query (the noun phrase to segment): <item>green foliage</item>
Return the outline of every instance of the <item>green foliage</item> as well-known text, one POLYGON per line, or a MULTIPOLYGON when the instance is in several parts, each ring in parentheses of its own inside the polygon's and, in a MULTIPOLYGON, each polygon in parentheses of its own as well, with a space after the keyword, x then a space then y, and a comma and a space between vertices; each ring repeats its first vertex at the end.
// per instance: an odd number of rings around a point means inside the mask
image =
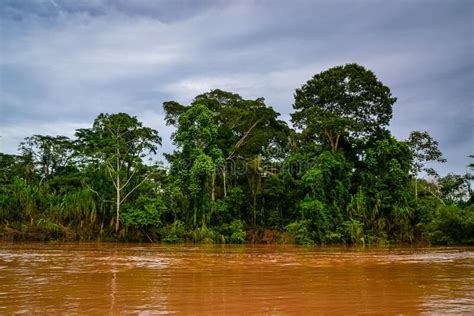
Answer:
POLYGON ((295 240, 298 244, 305 245, 313 245, 314 243, 314 233, 311 228, 310 229, 311 224, 309 220, 301 220, 288 224, 285 228, 285 230, 291 234, 295 239, 295 240))
MULTIPOLYGON (((105 178, 110 181, 115 189, 115 195, 114 193, 116 215, 115 220, 115 231, 118 232, 120 221, 120 210, 121 206, 126 200, 147 178, 146 169, 141 159, 151 154, 156 154, 157 146, 161 144, 161 139, 156 130, 146 127, 136 118, 125 113, 109 114, 105 114, 101 113, 94 121, 92 128, 86 129, 78 129, 76 132, 77 142, 77 155, 81 157, 84 163, 105 171, 105 178)), ((88 185, 90 190, 99 194, 97 190, 88 185)))
POLYGON ((431 175, 435 174, 434 170, 430 168, 426 168, 425 165, 428 162, 433 161, 442 162, 442 163, 447 161, 443 158, 441 152, 438 147, 438 142, 431 137, 428 132, 412 131, 407 142, 413 155, 413 159, 410 168, 411 173, 416 177, 420 172, 424 171, 431 175))
POLYGON ((343 239, 347 242, 353 244, 365 244, 365 239, 364 224, 355 219, 351 219, 342 223, 342 231, 343 239))
POLYGON ((236 244, 240 244, 245 242, 247 234, 245 230, 244 231, 245 224, 243 221, 239 220, 234 220, 229 224, 225 223, 218 227, 217 226, 217 231, 225 238, 225 242, 236 244))
POLYGON ((205 105, 197 104, 193 106, 179 117, 179 128, 174 138, 175 144, 185 147, 189 147, 189 149, 194 149, 194 147, 203 147, 205 152, 211 146, 217 135, 218 130, 215 121, 214 114, 205 105))
MULTIPOLYGON (((310 190, 308 196, 319 201, 324 204, 326 221, 324 225, 325 229, 332 229, 342 221, 344 216, 345 210, 349 201, 349 190, 352 174, 351 169, 351 164, 346 161, 344 156, 340 151, 334 154, 330 152, 323 152, 315 159, 315 166, 307 171, 302 177, 302 184, 310 190)), ((318 210, 323 207, 317 207, 318 210)))
POLYGON ((163 241, 169 243, 180 243, 185 241, 186 235, 186 228, 183 222, 179 221, 180 220, 175 220, 174 222, 162 228, 160 232, 162 240, 163 241))
POLYGON ((442 154, 438 147, 438 142, 431 137, 428 132, 413 131, 410 134, 409 138, 406 143, 408 144, 413 158, 410 165, 410 171, 414 178, 415 199, 418 199, 418 182, 417 177, 422 171, 431 176, 438 176, 437 172, 434 169, 426 167, 426 163, 435 161, 443 163, 447 161, 442 156, 442 154))
POLYGON ((296 89, 294 107, 296 111, 292 116, 292 121, 307 134, 313 134, 320 139, 324 139, 330 147, 333 152, 337 151, 339 143, 343 137, 356 137, 360 135, 370 135, 389 123, 392 116, 392 107, 396 100, 390 93, 390 89, 378 81, 374 73, 357 64, 349 64, 342 66, 334 67, 316 75, 300 88, 296 89))
POLYGON ((241 210, 244 204, 245 200, 245 196, 243 191, 241 187, 236 186, 228 190, 227 194, 224 198, 224 200, 228 214, 225 219, 228 223, 231 219, 236 218, 240 218, 241 210))
POLYGON ((240 220, 235 220, 231 222, 230 227, 230 242, 233 243, 244 243, 246 238, 246 233, 244 230, 244 223, 240 220))
POLYGON ((325 242, 326 236, 330 231, 330 223, 329 225, 330 218, 325 204, 320 201, 312 199, 307 196, 300 204, 301 217, 306 220, 307 226, 312 232, 313 240, 323 243, 325 242))
POLYGON ((467 201, 470 196, 470 179, 469 175, 458 175, 450 173, 444 177, 439 178, 438 183, 438 191, 441 198, 447 203, 452 204, 467 201))
POLYGON ((409 168, 411 160, 411 154, 407 145, 398 141, 387 132, 384 132, 368 140, 365 152, 365 158, 357 172, 356 177, 360 183, 360 191, 363 195, 364 210, 361 218, 369 231, 376 236, 387 233, 394 236, 401 241, 411 241, 413 232, 411 230, 415 214, 413 210, 410 206, 412 199, 412 194, 410 190, 410 185, 409 168))
POLYGON ((296 91, 292 121, 299 130, 292 130, 262 98, 246 99, 235 93, 215 90, 198 95, 188 106, 170 101, 163 103, 166 124, 176 127, 172 140, 176 147, 173 153, 164 153, 170 167, 150 163, 161 142, 158 131, 144 126, 136 117, 123 113, 98 115, 90 128, 76 130, 74 140, 63 136, 33 135, 20 144, 18 155, 0 154, 0 237, 73 240, 102 240, 219 243, 243 243, 247 240, 273 242, 274 236, 306 245, 336 243, 369 244, 429 242, 435 244, 474 243, 474 212, 471 174, 439 176, 425 165, 432 161, 444 162, 437 143, 427 132, 412 132, 407 141, 398 141, 385 128, 389 123, 395 98, 370 70, 354 63, 332 68, 314 76, 296 91), (422 172, 434 175, 434 180, 417 179, 422 172))
POLYGON ((46 218, 40 218, 36 223, 36 229, 37 229, 41 232, 46 233, 50 238, 54 239, 58 239, 64 236, 65 230, 62 226, 51 221, 50 219, 46 218))
POLYGON ((61 136, 34 135, 30 137, 26 137, 24 141, 20 143, 19 150, 22 156, 30 158, 33 165, 38 171, 42 178, 46 178, 57 173, 68 164, 69 160, 72 158, 73 150, 73 143, 68 137, 61 136))
POLYGON ((460 209, 452 204, 447 206, 441 206, 437 209, 435 218, 425 226, 425 235, 430 242, 434 244, 444 244, 448 245, 457 244, 474 244, 474 206, 471 206, 465 209, 460 209))
POLYGON ((158 228, 162 225, 161 218, 162 214, 167 208, 159 197, 152 197, 140 195, 136 201, 131 206, 130 204, 125 207, 122 214, 122 221, 125 226, 137 228, 146 228, 152 226, 158 228))
POLYGON ((209 227, 205 226, 201 226, 196 228, 191 231, 189 235, 192 242, 199 243, 225 243, 225 236, 224 236, 217 231, 209 227))

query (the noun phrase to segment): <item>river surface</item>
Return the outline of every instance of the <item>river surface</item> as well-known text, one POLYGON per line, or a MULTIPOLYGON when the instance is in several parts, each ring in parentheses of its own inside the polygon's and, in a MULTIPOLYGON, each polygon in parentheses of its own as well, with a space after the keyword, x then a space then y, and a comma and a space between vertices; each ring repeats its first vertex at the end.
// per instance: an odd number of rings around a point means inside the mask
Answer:
POLYGON ((92 243, 81 244, 13 243, 0 243, 0 315, 16 313, 33 314, 138 314, 143 315, 166 314, 247 314, 346 314, 363 313, 386 314, 442 314, 451 313, 474 314, 474 248, 391 248, 383 249, 307 247, 267 245, 257 246, 186 246, 92 243))

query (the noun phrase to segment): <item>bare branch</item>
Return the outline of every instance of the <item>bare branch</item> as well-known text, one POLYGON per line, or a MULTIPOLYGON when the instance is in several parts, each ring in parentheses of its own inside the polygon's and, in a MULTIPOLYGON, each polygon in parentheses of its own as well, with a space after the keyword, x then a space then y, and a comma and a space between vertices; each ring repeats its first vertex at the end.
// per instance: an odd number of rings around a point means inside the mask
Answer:
POLYGON ((134 169, 132 172, 132 173, 129 178, 128 178, 123 186, 121 186, 120 190, 121 190, 126 187, 133 177, 136 172, 137 169, 134 169))
POLYGON ((250 133, 262 120, 262 118, 260 118, 249 128, 238 142, 237 142, 232 151, 226 159, 226 160, 230 160, 234 155, 238 149, 242 146, 244 142, 250 133))
POLYGON ((117 185, 113 179, 114 179, 114 177, 111 170, 113 170, 113 168, 109 166, 109 163, 107 162, 105 162, 107 170, 108 171, 111 178, 112 178, 112 182, 114 186, 118 191, 119 189, 117 185))
POLYGON ((152 173, 150 173, 152 172, 148 173, 140 183, 135 186, 132 190, 127 193, 123 199, 121 199, 120 203, 121 203, 126 200, 131 193, 132 193, 139 187, 150 177, 152 173))

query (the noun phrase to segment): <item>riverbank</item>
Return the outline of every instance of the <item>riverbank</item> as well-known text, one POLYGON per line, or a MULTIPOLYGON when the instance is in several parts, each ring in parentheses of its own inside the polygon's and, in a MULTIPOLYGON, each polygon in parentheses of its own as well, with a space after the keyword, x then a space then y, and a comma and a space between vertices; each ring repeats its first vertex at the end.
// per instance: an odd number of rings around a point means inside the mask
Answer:
MULTIPOLYGON (((289 245, 299 245, 295 237, 285 231, 271 228, 263 228, 249 229, 245 231, 245 239, 238 243, 226 242, 224 238, 224 242, 202 241, 194 241, 190 233, 188 238, 182 238, 175 240, 153 240, 146 238, 141 238, 136 240, 124 238, 124 236, 116 235, 99 235, 95 236, 89 235, 88 238, 82 238, 82 236, 70 230, 65 229, 61 234, 53 234, 39 230, 29 230, 23 231, 6 226, 0 228, 0 241, 7 242, 48 242, 59 243, 82 242, 107 242, 127 244, 132 244, 137 242, 147 244, 225 244, 245 244, 250 245, 254 244, 289 245)), ((440 246, 444 245, 451 246, 472 246, 472 243, 431 243, 427 240, 415 240, 411 243, 380 239, 374 239, 369 242, 351 243, 326 243, 323 245, 336 246, 370 246, 383 247, 388 246, 392 247, 397 246, 423 247, 430 246, 440 246)), ((312 244, 315 246, 322 244, 312 244)))

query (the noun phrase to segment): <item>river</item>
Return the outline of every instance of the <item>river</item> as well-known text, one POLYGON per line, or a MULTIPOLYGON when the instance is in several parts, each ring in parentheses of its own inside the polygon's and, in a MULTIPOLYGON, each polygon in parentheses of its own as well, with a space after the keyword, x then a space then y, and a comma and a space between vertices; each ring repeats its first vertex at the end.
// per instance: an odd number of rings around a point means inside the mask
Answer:
POLYGON ((0 243, 0 314, 22 313, 27 314, 137 314, 144 315, 167 314, 248 314, 343 314, 364 313, 388 314, 451 313, 474 313, 474 247, 397 248, 306 247, 273 245, 252 245, 240 246, 124 244, 98 243, 0 243))

